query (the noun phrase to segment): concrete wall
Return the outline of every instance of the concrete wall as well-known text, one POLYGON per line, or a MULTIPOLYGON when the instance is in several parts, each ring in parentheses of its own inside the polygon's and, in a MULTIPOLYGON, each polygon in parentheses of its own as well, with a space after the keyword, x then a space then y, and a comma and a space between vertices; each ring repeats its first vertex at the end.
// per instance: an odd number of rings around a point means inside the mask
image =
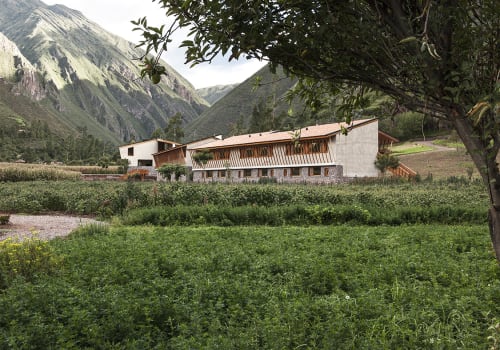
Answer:
POLYGON ((336 164, 341 164, 344 170, 342 174, 346 177, 378 177, 378 171, 374 164, 378 151, 378 121, 376 120, 365 125, 352 129, 347 135, 337 134, 333 147, 334 160, 336 164))
POLYGON ((153 160, 153 166, 155 165, 152 154, 158 152, 158 142, 155 140, 150 140, 152 141, 141 142, 120 147, 120 158, 129 160, 129 166, 138 166, 138 160, 153 160), (129 157, 128 153, 128 149, 133 146, 134 151, 134 155, 129 157))

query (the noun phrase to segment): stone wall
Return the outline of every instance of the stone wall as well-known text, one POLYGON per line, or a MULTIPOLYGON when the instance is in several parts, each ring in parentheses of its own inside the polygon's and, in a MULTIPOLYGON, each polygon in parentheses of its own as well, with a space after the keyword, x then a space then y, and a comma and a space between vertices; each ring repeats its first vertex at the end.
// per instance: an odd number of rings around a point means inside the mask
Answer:
POLYGON ((298 175, 292 175, 291 168, 268 168, 268 176, 260 176, 260 169, 246 169, 251 173, 245 176, 245 169, 230 170, 226 170, 226 176, 222 177, 219 176, 219 171, 215 170, 212 171, 200 170, 193 171, 193 182, 221 182, 238 183, 253 182, 266 181, 267 178, 269 182, 286 183, 303 183, 326 184, 331 184, 344 182, 343 171, 343 166, 321 166, 320 175, 310 175, 311 167, 303 167, 297 167, 299 170, 298 175), (325 175, 325 169, 327 169, 327 175, 325 175))

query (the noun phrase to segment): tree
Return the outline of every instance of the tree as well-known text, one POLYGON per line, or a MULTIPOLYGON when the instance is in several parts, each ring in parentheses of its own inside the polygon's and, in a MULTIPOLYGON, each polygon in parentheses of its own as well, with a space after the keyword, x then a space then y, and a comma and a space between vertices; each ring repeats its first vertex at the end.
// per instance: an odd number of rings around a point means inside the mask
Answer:
MULTIPOLYGON (((227 55, 229 60, 242 57, 269 60, 273 69, 280 65, 290 74, 299 78, 295 95, 304 97, 311 107, 316 108, 324 94, 333 95, 343 92, 343 104, 348 107, 354 107, 361 102, 364 91, 374 90, 390 96, 407 109, 449 122, 459 135, 479 172, 488 191, 490 200, 489 219, 491 237, 497 259, 500 263, 500 174, 496 159, 500 146, 500 15, 500 0, 353 0, 349 1, 327 0, 265 0, 246 2, 238 0, 215 1, 157 0, 175 22, 168 27, 154 28, 148 26, 145 18, 134 22, 143 33, 147 53, 156 50, 160 56, 177 29, 189 28, 191 36, 181 44, 186 50, 186 62, 193 64, 212 61, 218 54, 227 55)), ((158 71, 158 55, 151 66, 144 69, 158 71)), ((344 108, 346 121, 350 121, 350 108, 344 108)))
POLYGON ((181 142, 181 141, 184 136, 184 132, 182 126, 182 117, 180 113, 177 113, 169 119, 167 125, 164 130, 164 132, 165 138, 169 139, 169 140, 177 142, 181 142))
POLYGON ((163 178, 170 182, 171 180, 172 174, 174 175, 175 181, 178 181, 182 175, 186 175, 187 174, 187 170, 185 166, 178 164, 163 164, 162 166, 158 168, 158 172, 162 175, 163 178))
POLYGON ((150 137, 153 139, 159 138, 163 138, 164 130, 161 128, 156 128, 152 133, 150 137))
POLYGON ((379 153, 377 156, 375 163, 376 168, 377 168, 384 176, 388 168, 394 169, 398 167, 399 165, 399 159, 389 153, 379 153))
POLYGON ((199 164, 203 169, 208 162, 208 161, 213 159, 213 153, 209 150, 199 150, 201 151, 198 151, 192 156, 192 160, 196 162, 195 163, 199 164))

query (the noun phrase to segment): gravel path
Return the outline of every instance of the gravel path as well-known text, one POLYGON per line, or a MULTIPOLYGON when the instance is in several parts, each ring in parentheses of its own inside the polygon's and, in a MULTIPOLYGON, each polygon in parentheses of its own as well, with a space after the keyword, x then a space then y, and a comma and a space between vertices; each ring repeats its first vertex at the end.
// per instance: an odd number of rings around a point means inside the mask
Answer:
POLYGON ((0 241, 8 238, 21 239, 27 238, 33 236, 34 233, 38 238, 46 240, 68 235, 72 231, 80 226, 92 223, 96 223, 99 221, 89 218, 84 218, 72 216, 56 215, 26 215, 10 214, 10 223, 6 225, 0 225, 0 241))

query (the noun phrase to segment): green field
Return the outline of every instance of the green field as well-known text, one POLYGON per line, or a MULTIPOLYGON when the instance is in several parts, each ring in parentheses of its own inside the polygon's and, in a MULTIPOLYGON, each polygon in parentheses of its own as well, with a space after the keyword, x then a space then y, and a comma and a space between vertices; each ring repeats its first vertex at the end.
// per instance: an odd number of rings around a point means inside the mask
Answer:
POLYGON ((414 225, 394 228, 355 226, 296 228, 243 227, 231 228, 209 227, 188 228, 176 227, 116 227, 105 233, 94 230, 76 232, 70 238, 51 242, 54 254, 65 261, 56 273, 27 282, 16 280, 0 296, 0 342, 2 348, 45 349, 49 348, 170 349, 333 349, 380 349, 393 348, 486 349, 490 327, 500 312, 500 274, 491 251, 485 226, 414 225))
POLYGON ((412 184, 404 183, 331 186, 281 185, 190 185, 180 184, 41 181, 36 182, 0 184, 0 211, 13 211, 14 203, 20 212, 61 211, 102 215, 111 218, 111 226, 95 225, 79 229, 66 238, 46 242, 28 241, 21 244, 7 241, 0 244, 0 349, 412 349, 497 349, 500 341, 500 327, 494 328, 500 320, 500 270, 493 254, 486 221, 487 196, 479 183, 459 181, 412 184))

